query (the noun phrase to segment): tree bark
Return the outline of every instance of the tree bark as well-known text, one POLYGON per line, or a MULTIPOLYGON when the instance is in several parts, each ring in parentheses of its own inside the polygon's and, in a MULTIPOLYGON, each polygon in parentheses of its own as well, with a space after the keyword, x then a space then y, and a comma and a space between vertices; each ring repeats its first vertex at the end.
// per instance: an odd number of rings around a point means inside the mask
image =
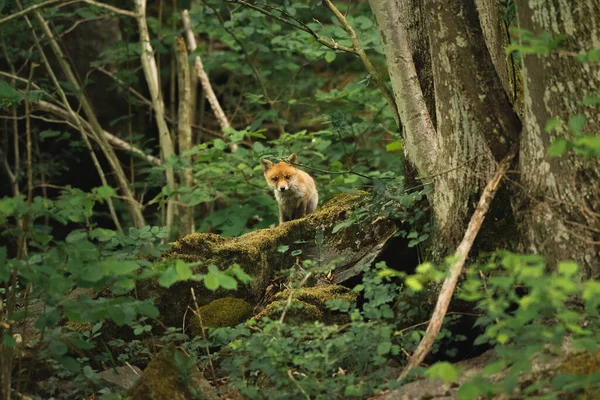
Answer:
POLYGON ((507 36, 500 20, 499 4, 498 0, 476 0, 477 9, 479 13, 480 24, 485 38, 486 45, 492 60, 493 64, 505 91, 510 98, 511 92, 511 77, 507 57, 505 52, 505 48, 507 44, 507 36))
POLYGON ((585 276, 600 277, 599 245, 600 239, 600 159, 570 155, 551 159, 547 158, 547 149, 554 138, 566 136, 568 119, 582 113, 586 118, 585 134, 600 134, 600 116, 597 109, 583 106, 582 101, 585 95, 597 94, 600 90, 600 65, 596 63, 581 64, 574 55, 599 47, 600 27, 600 1, 558 2, 547 0, 526 1, 518 0, 517 5, 517 16, 521 28, 528 30, 536 37, 543 32, 549 32, 555 35, 565 35, 564 49, 547 56, 531 54, 523 56, 525 103, 524 131, 521 141, 520 169, 523 188, 521 202, 515 202, 524 240, 524 250, 547 255, 549 260, 574 260, 579 263, 585 276), (561 132, 546 132, 545 125, 551 118, 560 118, 562 122, 561 132))
POLYGON ((518 117, 513 110, 496 72, 485 43, 474 1, 449 0, 442 2, 426 0, 427 25, 431 49, 436 102, 438 145, 437 171, 449 171, 435 180, 432 201, 434 213, 442 242, 451 245, 459 240, 464 230, 464 223, 471 206, 470 196, 477 196, 494 173, 496 161, 500 161, 517 141, 521 127, 518 117), (462 166, 466 160, 474 160, 462 166))
MULTIPOLYGON (((159 139, 162 159, 167 160, 170 156, 174 154, 174 149, 167 123, 166 122, 164 112, 164 103, 158 82, 158 71, 151 44, 146 19, 146 0, 135 0, 135 6, 140 38, 140 43, 142 48, 141 57, 141 61, 145 77, 148 85, 152 100, 153 107, 155 111, 155 117, 159 132, 159 139)), ((166 166, 166 176, 167 186, 171 194, 175 189, 175 180, 173 166, 166 166)), ((172 228, 174 209, 174 204, 171 198, 167 201, 166 226, 170 229, 172 228)))
MULTIPOLYGON (((176 48, 178 72, 178 89, 179 93, 178 122, 178 134, 179 154, 183 159, 184 153, 192 148, 191 113, 191 99, 190 76, 190 71, 188 63, 188 55, 185 43, 182 38, 176 38, 176 48)), ((179 225, 179 237, 195 232, 193 208, 185 204, 180 207, 179 214, 180 218, 179 225)), ((191 168, 187 167, 181 171, 180 181, 182 186, 190 190, 193 186, 193 177, 191 168)), ((185 157, 189 160, 189 156, 185 157)))
POLYGON ((425 100, 413 58, 408 37, 408 27, 403 14, 406 3, 402 0, 391 1, 381 0, 369 0, 370 5, 375 15, 384 46, 391 82, 401 121, 403 125, 402 134, 404 141, 404 151, 407 158, 416 168, 421 175, 431 175, 435 170, 435 166, 438 150, 437 137, 425 100))

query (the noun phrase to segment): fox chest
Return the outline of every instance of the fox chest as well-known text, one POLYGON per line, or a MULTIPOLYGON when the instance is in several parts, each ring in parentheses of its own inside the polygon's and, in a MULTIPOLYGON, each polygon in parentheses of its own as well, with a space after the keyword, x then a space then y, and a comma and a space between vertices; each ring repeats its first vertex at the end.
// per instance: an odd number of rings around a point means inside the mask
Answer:
POLYGON ((293 209, 297 208, 301 203, 305 193, 301 190, 290 190, 283 192, 275 190, 275 197, 279 204, 286 210, 293 209))

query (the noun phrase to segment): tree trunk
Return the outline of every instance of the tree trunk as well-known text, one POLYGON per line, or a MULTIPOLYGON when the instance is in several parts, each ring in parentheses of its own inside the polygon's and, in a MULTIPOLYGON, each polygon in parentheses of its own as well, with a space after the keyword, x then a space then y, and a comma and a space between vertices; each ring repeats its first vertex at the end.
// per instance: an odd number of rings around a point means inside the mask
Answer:
POLYGON ((521 142, 520 168, 523 193, 521 201, 516 205, 524 239, 524 250, 547 255, 550 260, 577 260, 586 276, 600 277, 599 249, 600 245, 600 159, 571 155, 549 159, 546 151, 553 139, 565 136, 569 119, 577 114, 585 115, 587 122, 583 132, 598 135, 600 131, 600 116, 597 109, 582 106, 582 100, 587 95, 597 94, 600 89, 600 67, 598 63, 581 64, 574 55, 599 47, 600 27, 600 1, 558 3, 549 0, 517 1, 517 14, 520 27, 530 31, 535 38, 543 32, 566 36, 565 49, 547 56, 537 55, 524 55, 523 62, 525 101, 524 131, 521 142), (562 132, 547 132, 544 127, 551 118, 561 118, 562 132))
MULTIPOLYGON (((184 153, 192 149, 191 113, 192 107, 190 81, 190 71, 188 63, 188 55, 185 43, 182 38, 177 38, 175 44, 176 48, 178 71, 178 88, 179 94, 178 99, 179 103, 178 112, 178 134, 179 154, 184 159, 184 153)), ((180 238, 195 231, 193 208, 185 204, 180 206, 179 213, 180 218, 179 225, 179 236, 180 238)), ((193 188, 193 176, 191 168, 187 167, 180 172, 180 181, 182 186, 189 190, 193 188)), ((189 160, 191 158, 187 156, 185 158, 189 160)))

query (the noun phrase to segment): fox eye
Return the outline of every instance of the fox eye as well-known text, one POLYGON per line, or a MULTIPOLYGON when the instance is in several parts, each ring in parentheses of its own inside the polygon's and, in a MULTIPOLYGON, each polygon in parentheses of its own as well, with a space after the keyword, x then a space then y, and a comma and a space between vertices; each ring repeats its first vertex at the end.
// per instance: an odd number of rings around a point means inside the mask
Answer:
POLYGON ((286 175, 285 178, 287 180, 288 180, 292 177, 290 175, 286 175))
POLYGON ((278 177, 274 177, 271 179, 275 182, 277 182, 279 178, 278 177))

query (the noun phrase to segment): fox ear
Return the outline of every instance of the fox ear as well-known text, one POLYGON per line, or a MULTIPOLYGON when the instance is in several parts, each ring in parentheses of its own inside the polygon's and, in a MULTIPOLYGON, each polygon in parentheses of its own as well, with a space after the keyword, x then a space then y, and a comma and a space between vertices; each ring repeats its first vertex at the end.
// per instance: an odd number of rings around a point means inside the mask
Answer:
POLYGON ((293 153, 287 158, 287 162, 292 164, 296 163, 297 157, 296 153, 293 153))
POLYGON ((263 167, 264 172, 266 172, 272 168, 273 167, 273 163, 270 161, 266 159, 261 159, 261 163, 263 167))

